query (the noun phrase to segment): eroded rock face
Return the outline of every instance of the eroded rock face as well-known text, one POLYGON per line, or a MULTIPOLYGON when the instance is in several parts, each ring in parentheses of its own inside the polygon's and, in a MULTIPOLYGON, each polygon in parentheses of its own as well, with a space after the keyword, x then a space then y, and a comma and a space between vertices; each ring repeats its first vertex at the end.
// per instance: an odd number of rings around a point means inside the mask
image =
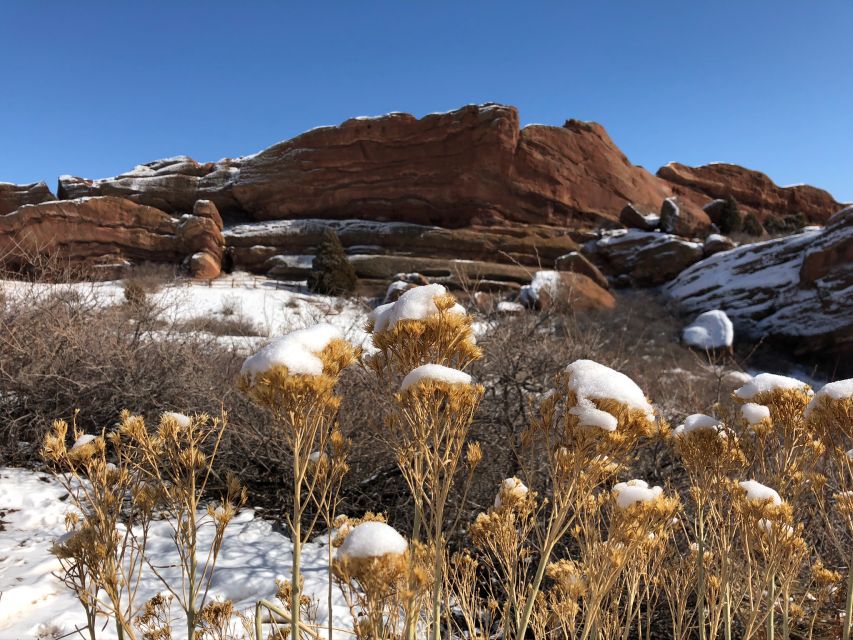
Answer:
POLYGON ((0 215, 4 215, 13 211, 19 207, 28 204, 38 204, 44 202, 56 200, 56 198, 45 183, 41 182, 28 184, 17 184, 0 182, 0 215))
POLYGON ((171 213, 190 213, 197 200, 211 200, 220 210, 229 211, 240 209, 231 192, 231 188, 239 170, 240 159, 235 160, 227 159, 214 163, 200 163, 186 156, 179 156, 139 165, 130 171, 112 178, 93 180, 67 175, 59 177, 58 197, 64 199, 100 196, 118 196, 171 213))
POLYGON ((656 286, 672 279, 688 266, 700 260, 703 255, 703 245, 670 234, 632 230, 614 232, 597 241, 594 247, 595 253, 602 258, 614 276, 627 276, 635 286, 656 286))
MULTIPOLYGON (((401 112, 376 118, 354 118, 338 126, 317 128, 248 157, 202 164, 184 156, 141 165, 121 176, 95 181, 67 176, 60 178, 60 197, 118 195, 174 213, 190 212, 196 200, 209 199, 224 213, 239 212, 258 220, 306 218, 344 219, 349 218, 410 222, 456 228, 482 224, 524 224, 590 226, 615 223, 620 210, 628 201, 655 211, 672 192, 671 185, 629 162, 600 125, 570 120, 562 127, 534 125, 520 129, 517 109, 501 105, 471 105, 451 112, 418 118, 401 112)), ((698 206, 693 213, 700 224, 708 220, 698 206)))
POLYGON ((698 313, 714 309, 723 309, 734 323, 736 333, 753 340, 767 336, 786 342, 799 354, 823 352, 837 358, 839 367, 853 363, 853 206, 832 217, 824 229, 815 228, 787 237, 746 245, 708 257, 683 271, 665 290, 685 313, 698 313))
MULTIPOLYGON (((528 265, 533 266, 542 263, 551 266, 558 257, 577 249, 577 244, 562 230, 552 227, 502 227, 455 229, 396 222, 382 223, 364 220, 334 220, 308 219, 246 224, 229 228, 223 234, 228 245, 233 248, 235 266, 258 273, 267 273, 270 267, 267 263, 274 255, 283 258, 312 254, 320 243, 327 228, 334 229, 349 254, 415 256, 433 259, 460 259, 484 262, 528 265)), ((405 268, 398 271, 411 271, 405 268)))
POLYGON ((553 308, 580 310, 604 310, 613 309, 616 305, 616 301, 612 294, 597 284, 590 278, 580 273, 574 272, 541 271, 534 274, 530 284, 521 288, 519 302, 527 308, 542 310, 553 308))
POLYGON ((188 215, 176 218, 158 209, 115 197, 93 197, 49 202, 19 207, 13 212, 0 217, 0 253, 8 256, 8 262, 14 263, 16 257, 56 252, 70 262, 80 264, 116 264, 125 261, 146 261, 179 264, 197 254, 206 254, 207 258, 196 257, 197 268, 203 267, 205 277, 216 277, 224 243, 220 231, 211 219, 188 215))
POLYGON ((724 199, 730 195, 734 197, 744 212, 754 212, 762 222, 769 217, 784 217, 801 213, 812 223, 825 224, 831 215, 842 207, 828 192, 808 185, 781 187, 777 185, 765 174, 736 165, 721 163, 692 167, 677 163, 671 163, 658 169, 657 176, 671 183, 686 198, 701 204, 704 199, 724 199))

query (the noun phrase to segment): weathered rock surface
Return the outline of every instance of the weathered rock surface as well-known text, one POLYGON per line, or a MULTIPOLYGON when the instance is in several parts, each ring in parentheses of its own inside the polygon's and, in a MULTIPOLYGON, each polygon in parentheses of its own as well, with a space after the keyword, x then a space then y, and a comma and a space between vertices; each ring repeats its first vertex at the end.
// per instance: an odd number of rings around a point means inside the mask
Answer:
MULTIPOLYGON (((629 202, 654 210, 672 193, 671 185, 629 162, 600 125, 570 120, 562 127, 535 125, 520 128, 517 109, 501 105, 471 105, 451 112, 418 118, 401 112, 376 118, 354 118, 338 126, 317 128, 248 157, 202 164, 184 156, 141 165, 115 178, 93 180, 64 176, 60 180, 59 197, 118 195, 174 213, 190 212, 196 200, 209 199, 224 213, 238 212, 258 220, 308 218, 389 220, 438 225, 453 228, 482 224, 529 224, 587 226, 615 223, 622 207, 629 202)), ((708 220, 698 206, 694 216, 708 220)))
POLYGON ((19 207, 28 204, 37 204, 49 201, 56 200, 56 198, 45 183, 41 182, 28 184, 17 184, 0 182, 0 215, 4 215, 13 211, 19 207))
MULTIPOLYGON (((322 240, 325 229, 333 228, 349 254, 393 254, 401 256, 416 256, 437 259, 443 258, 536 266, 541 263, 551 267, 558 257, 577 249, 577 245, 565 231, 554 227, 502 227, 453 229, 397 222, 379 222, 360 220, 337 220, 307 219, 245 224, 226 229, 223 234, 228 245, 233 248, 235 267, 259 273, 267 273, 269 269, 267 262, 274 256, 311 255, 322 240)), ((414 267, 397 270, 411 271, 414 267)))
POLYGON ((171 213, 190 213, 197 200, 211 200, 222 212, 240 208, 230 191, 239 171, 240 160, 225 159, 215 163, 200 163, 186 156, 179 156, 136 166, 130 171, 112 178, 93 180, 67 175, 59 177, 58 197, 64 199, 98 196, 118 196, 171 213))
POLYGON ((558 257, 555 263, 555 270, 559 271, 580 273, 588 277, 601 287, 606 289, 610 287, 607 279, 601 272, 587 257, 577 251, 573 251, 565 255, 558 257))
POLYGON ((155 208, 137 204, 123 198, 109 197, 97 197, 48 202, 20 207, 13 212, 0 217, 0 254, 7 255, 10 263, 26 255, 56 253, 73 263, 98 264, 115 264, 124 261, 148 261, 177 264, 191 259, 197 254, 206 254, 209 258, 195 257, 196 268, 203 270, 205 277, 215 277, 222 254, 223 240, 220 232, 211 219, 188 215, 177 218, 155 208))
POLYGON ((582 274, 574 272, 540 271, 534 275, 529 285, 522 286, 519 297, 519 302, 528 308, 539 310, 545 310, 556 307, 564 309, 583 310, 590 310, 613 309, 616 304, 615 298, 606 290, 598 285, 590 278, 582 274))
POLYGON ((706 257, 717 253, 735 248, 737 245, 732 239, 727 236, 716 234, 710 234, 705 240, 703 244, 703 252, 706 257))
POLYGON ((713 255, 684 270, 665 290, 684 312, 695 313, 715 309, 724 310, 734 324, 736 333, 752 339, 768 336, 788 343, 797 354, 822 352, 836 358, 839 366, 850 368, 853 361, 853 206, 833 215, 824 229, 815 228, 787 237, 741 246, 726 252, 713 255))
POLYGON ((629 228, 639 229, 645 231, 654 231, 659 225, 661 220, 659 215, 653 214, 645 214, 640 211, 632 204, 627 204, 620 213, 619 222, 629 228))
POLYGON ((633 284, 640 286, 656 286, 673 278, 690 265, 700 260, 704 254, 702 244, 685 240, 677 236, 669 234, 636 230, 611 232, 595 243, 594 249, 607 265, 613 276, 627 275, 633 284))
POLYGON ((769 217, 782 217, 802 213, 809 222, 823 224, 842 207, 828 192, 808 185, 781 187, 777 185, 765 174, 736 165, 719 163, 693 167, 677 163, 671 163, 658 169, 657 176, 671 183, 678 194, 685 198, 704 206, 703 199, 724 199, 730 195, 734 197, 744 212, 754 212, 762 222, 769 217))

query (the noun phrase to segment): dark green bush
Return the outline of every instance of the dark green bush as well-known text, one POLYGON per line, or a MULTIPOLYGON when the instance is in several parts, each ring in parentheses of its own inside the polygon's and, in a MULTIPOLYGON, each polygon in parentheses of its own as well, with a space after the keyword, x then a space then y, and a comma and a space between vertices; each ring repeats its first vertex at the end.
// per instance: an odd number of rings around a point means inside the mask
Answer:
POLYGON ((308 275, 307 284, 310 290, 319 293, 330 295, 342 295, 354 292, 357 282, 357 276, 352 266, 347 259, 345 252, 336 232, 327 228, 324 234, 324 239, 318 248, 312 264, 312 268, 308 275))
POLYGON ((803 213, 796 213, 780 218, 777 217, 769 218, 765 221, 765 227, 770 234, 779 235, 794 233, 807 226, 808 222, 803 213))

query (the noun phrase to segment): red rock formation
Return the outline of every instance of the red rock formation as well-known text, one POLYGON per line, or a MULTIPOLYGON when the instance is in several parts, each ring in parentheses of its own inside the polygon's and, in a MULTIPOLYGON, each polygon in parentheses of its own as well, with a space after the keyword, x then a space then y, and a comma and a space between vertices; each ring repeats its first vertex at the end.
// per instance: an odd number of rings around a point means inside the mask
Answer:
POLYGON ((43 202, 55 200, 56 198, 50 191, 46 184, 42 182, 27 184, 17 184, 0 182, 0 215, 4 215, 13 211, 19 207, 28 204, 37 204, 43 202))
MULTIPOLYGON (((561 127, 535 125, 520 129, 517 109, 499 105, 469 106, 448 113, 428 115, 420 119, 408 114, 351 119, 338 126, 317 128, 246 158, 203 164, 184 157, 150 163, 116 178, 94 181, 66 176, 60 179, 60 198, 90 195, 118 195, 174 213, 189 212, 197 199, 210 199, 224 213, 242 212, 258 220, 302 218, 354 218, 410 222, 455 228, 481 224, 533 224, 584 227, 615 224, 620 210, 630 201, 654 211, 672 192, 670 184, 631 164, 599 125, 571 120, 561 127)), ((708 225, 707 216, 697 207, 689 205, 688 217, 697 229, 708 225)))
POLYGON ((754 212, 762 222, 769 217, 783 217, 802 213, 810 223, 824 224, 830 216, 842 207, 828 192, 808 185, 781 187, 777 185, 765 174, 735 165, 719 163, 693 167, 677 163, 671 163, 658 169, 657 176, 671 183, 675 192, 680 194, 686 199, 701 205, 706 204, 709 199, 720 199, 733 196, 743 210, 754 212))
POLYGON ((22 206, 13 212, 0 217, 0 254, 13 263, 16 256, 56 253, 73 263, 115 264, 124 260, 179 264, 186 259, 203 269, 205 277, 216 277, 224 244, 221 232, 210 218, 187 215, 177 218, 157 209, 115 197, 94 197, 22 206))

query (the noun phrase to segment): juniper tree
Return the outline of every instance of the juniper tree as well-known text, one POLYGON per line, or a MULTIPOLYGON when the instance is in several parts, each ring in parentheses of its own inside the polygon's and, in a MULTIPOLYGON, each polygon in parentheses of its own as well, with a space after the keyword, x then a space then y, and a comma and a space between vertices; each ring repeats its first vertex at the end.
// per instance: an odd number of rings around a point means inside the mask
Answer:
POLYGON ((357 277, 353 268, 347 259, 344 249, 337 234, 333 229, 327 228, 324 232, 324 237, 316 252, 307 280, 308 288, 314 292, 331 295, 339 295, 352 293, 356 288, 357 277))

